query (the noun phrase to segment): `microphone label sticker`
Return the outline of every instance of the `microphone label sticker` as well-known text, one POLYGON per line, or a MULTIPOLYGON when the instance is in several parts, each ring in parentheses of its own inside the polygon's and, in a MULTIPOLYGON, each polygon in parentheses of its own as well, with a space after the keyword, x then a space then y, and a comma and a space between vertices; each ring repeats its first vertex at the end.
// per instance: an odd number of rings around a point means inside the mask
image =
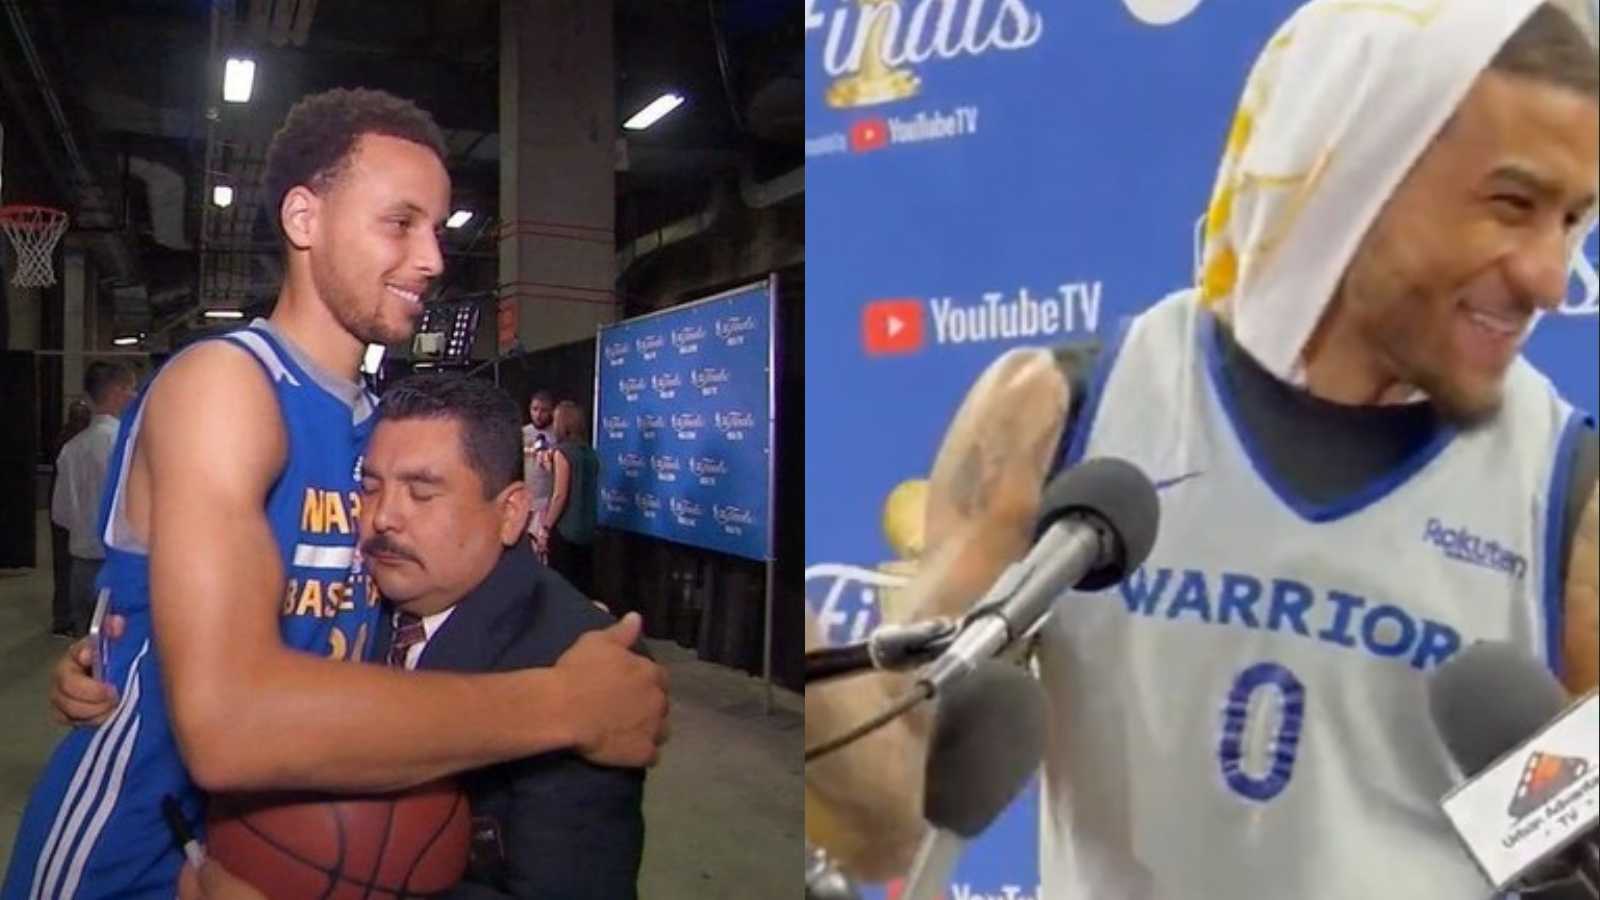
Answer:
POLYGON ((1535 734, 1480 773, 1475 774, 1444 798, 1441 808, 1493 887, 1502 891, 1533 868, 1547 862, 1574 840, 1592 832, 1600 821, 1600 750, 1595 743, 1595 734, 1600 728, 1600 698, 1592 691, 1535 734))

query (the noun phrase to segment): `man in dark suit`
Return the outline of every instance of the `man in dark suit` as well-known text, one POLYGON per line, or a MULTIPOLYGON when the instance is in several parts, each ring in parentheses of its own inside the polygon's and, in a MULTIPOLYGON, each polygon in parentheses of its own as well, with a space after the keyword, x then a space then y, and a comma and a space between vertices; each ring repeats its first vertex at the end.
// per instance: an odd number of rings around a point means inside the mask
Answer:
MULTIPOLYGON (((467 879, 448 896, 456 900, 497 897, 582 898, 634 898, 644 832, 641 808, 645 770, 596 767, 574 753, 558 751, 463 774, 459 781, 470 797, 474 823, 473 863, 467 879)), ((504 550, 490 576, 459 602, 428 639, 413 665, 416 669, 483 672, 551 665, 583 632, 606 628, 614 621, 535 557, 526 540, 504 550)), ((392 616, 385 616, 379 631, 375 649, 385 657, 392 647, 392 616)))
MULTIPOLYGON (((522 447, 518 410, 512 399, 487 381, 433 374, 402 381, 387 392, 361 470, 361 556, 391 612, 383 617, 373 644, 375 660, 418 669, 482 672, 551 665, 587 631, 606 629, 614 620, 536 558, 525 536, 530 497, 522 481, 522 447)), ((459 898, 634 898, 643 844, 642 799, 645 770, 597 766, 570 752, 554 752, 461 775, 474 816, 473 858, 468 876, 451 896, 459 898)))

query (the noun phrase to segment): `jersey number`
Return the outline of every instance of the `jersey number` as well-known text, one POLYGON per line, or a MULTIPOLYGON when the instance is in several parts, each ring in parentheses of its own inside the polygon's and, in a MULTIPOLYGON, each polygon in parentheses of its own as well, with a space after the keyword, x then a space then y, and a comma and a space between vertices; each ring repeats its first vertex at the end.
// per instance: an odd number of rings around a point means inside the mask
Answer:
MULTIPOLYGON (((1225 783, 1236 793, 1253 801, 1266 802, 1281 793, 1288 784, 1293 772, 1304 714, 1305 689, 1293 673, 1277 663, 1263 662, 1245 669, 1237 678, 1226 699, 1218 758, 1225 783), (1247 771, 1244 747, 1246 734, 1252 719, 1252 701, 1259 690, 1276 695, 1280 713, 1276 734, 1270 743, 1265 772, 1257 775, 1247 771)), ((1256 706, 1257 716, 1267 711, 1256 706)))

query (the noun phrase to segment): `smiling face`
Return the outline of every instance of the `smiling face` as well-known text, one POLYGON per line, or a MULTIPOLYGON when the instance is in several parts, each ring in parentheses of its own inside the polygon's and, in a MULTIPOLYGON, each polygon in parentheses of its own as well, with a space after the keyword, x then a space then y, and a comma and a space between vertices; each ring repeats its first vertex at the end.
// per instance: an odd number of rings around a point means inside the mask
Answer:
POLYGON ((369 133, 358 138, 347 165, 320 195, 304 187, 295 187, 316 210, 315 235, 308 248, 312 283, 337 322, 364 343, 392 344, 409 339, 422 312, 422 296, 444 267, 437 234, 448 212, 451 182, 435 151, 410 140, 369 133))
POLYGON ((426 616, 452 606, 484 580, 500 558, 502 548, 520 540, 528 510, 526 490, 520 480, 486 498, 482 479, 469 461, 462 437, 462 425, 455 417, 381 419, 375 429, 362 462, 360 532, 362 553, 384 598, 402 610, 426 616))
POLYGON ((1566 292, 1570 252, 1578 228, 1595 204, 1600 122, 1600 104, 1585 94, 1541 81, 1490 71, 1480 77, 1453 119, 1396 190, 1369 231, 1348 268, 1332 313, 1345 320, 1327 331, 1354 335, 1360 350, 1339 355, 1378 383, 1412 385, 1424 391, 1446 417, 1465 424, 1484 419, 1499 407, 1504 375, 1525 339, 1535 312, 1556 308, 1566 292))

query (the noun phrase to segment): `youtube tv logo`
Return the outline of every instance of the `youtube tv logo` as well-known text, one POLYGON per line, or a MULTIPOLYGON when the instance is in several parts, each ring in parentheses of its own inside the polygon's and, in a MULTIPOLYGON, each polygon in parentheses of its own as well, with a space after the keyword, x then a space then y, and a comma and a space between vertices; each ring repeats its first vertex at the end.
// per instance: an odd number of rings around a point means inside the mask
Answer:
POLYGON ((880 149, 888 146, 890 137, 887 121, 881 118, 871 118, 858 121, 852 124, 849 134, 849 145, 852 152, 861 153, 880 149))
POLYGON ((872 356, 906 354, 919 350, 924 342, 924 325, 922 301, 912 298, 878 300, 870 303, 863 309, 862 328, 863 347, 872 356))

